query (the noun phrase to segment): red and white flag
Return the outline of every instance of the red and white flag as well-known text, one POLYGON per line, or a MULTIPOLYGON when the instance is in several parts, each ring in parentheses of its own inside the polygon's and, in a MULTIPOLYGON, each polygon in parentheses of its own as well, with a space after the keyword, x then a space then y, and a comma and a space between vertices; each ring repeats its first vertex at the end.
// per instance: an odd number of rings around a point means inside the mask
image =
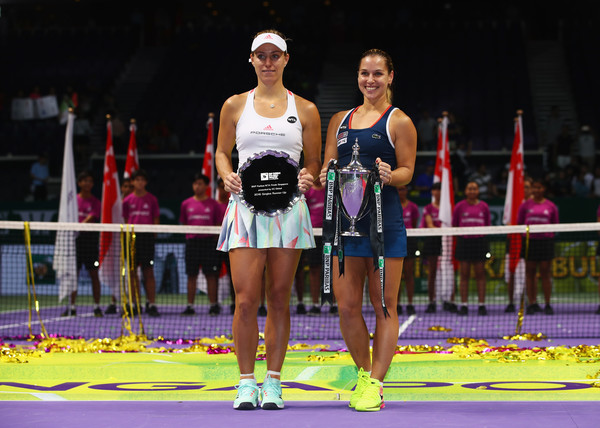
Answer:
MULTIPOLYGON (((109 118, 107 122, 107 137, 104 167, 103 186, 101 205, 101 223, 123 223, 121 194, 112 139, 112 125, 109 118)), ((120 264, 121 262, 119 232, 101 232, 100 237, 99 274, 101 282, 110 287, 115 297, 118 296, 120 273, 120 264)))
MULTIPOLYGON (((522 118, 520 110, 515 121, 515 132, 512 151, 510 167, 507 184, 507 188, 503 216, 503 223, 507 225, 516 225, 518 211, 520 206, 524 200, 524 160, 523 139, 522 118)), ((510 273, 515 273, 520 257, 522 242, 521 235, 517 234, 512 234, 508 236, 508 264, 507 268, 510 273)))
POLYGON ((524 199, 524 160, 523 141, 522 118, 520 113, 515 121, 515 132, 512 151, 510 167, 508 178, 503 217, 503 223, 506 225, 513 225, 517 224, 517 218, 518 210, 524 199))
POLYGON ((448 118, 445 114, 438 128, 438 138, 437 153, 433 183, 441 182, 439 218, 443 225, 449 227, 452 223, 452 214, 454 207, 454 196, 453 181, 450 161, 448 131, 448 118))
MULTIPOLYGON (((450 161, 449 141, 448 134, 448 118, 446 113, 440 123, 438 129, 438 138, 437 155, 433 183, 440 182, 440 200, 439 219, 442 223, 442 227, 450 227, 452 224, 452 215, 454 207, 454 195, 453 182, 450 161)), ((442 251, 438 261, 438 273, 436 279, 436 295, 444 301, 451 301, 453 296, 454 284, 454 274, 455 266, 453 261, 454 247, 454 239, 450 236, 442 236, 442 251)))
POLYGON ((138 153, 136 139, 136 132, 137 128, 134 120, 131 121, 130 128, 130 136, 128 149, 124 173, 124 178, 126 179, 131 177, 134 171, 138 170, 140 168, 139 166, 138 153))
POLYGON ((217 188, 215 179, 214 156, 214 114, 209 112, 209 117, 206 124, 207 128, 207 134, 205 150, 202 169, 202 174, 210 178, 210 182, 207 191, 209 197, 216 199, 217 188))

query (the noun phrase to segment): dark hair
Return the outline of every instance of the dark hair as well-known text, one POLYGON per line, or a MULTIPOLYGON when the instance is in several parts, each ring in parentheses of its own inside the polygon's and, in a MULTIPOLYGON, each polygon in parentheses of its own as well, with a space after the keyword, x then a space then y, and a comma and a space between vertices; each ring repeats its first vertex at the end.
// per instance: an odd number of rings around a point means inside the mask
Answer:
POLYGON ((540 184, 546 189, 548 189, 548 184, 546 179, 542 177, 536 177, 531 180, 532 184, 532 185, 538 183, 536 184, 540 184))
POLYGON ((198 180, 203 180, 207 186, 210 182, 210 178, 200 172, 198 173, 196 173, 193 178, 193 182, 197 181, 198 180))
POLYGON ((131 180, 135 180, 137 177, 141 177, 147 180, 148 182, 148 177, 146 171, 142 169, 138 169, 131 174, 131 180))
POLYGON ((469 184, 473 183, 477 185, 477 186, 479 190, 480 186, 479 183, 475 180, 467 180, 467 181, 465 185, 465 190, 467 186, 468 187, 469 184))
MULTIPOLYGON (((359 67, 360 69, 360 64, 364 58, 371 56, 378 56, 383 58, 386 65, 387 69, 390 74, 394 71, 394 67, 391 55, 384 51, 380 49, 369 49, 362 54, 359 60, 359 67)), ((386 93, 388 102, 391 103, 393 96, 393 90, 391 85, 388 85, 387 91, 386 93)))
POLYGON ((431 190, 441 190, 441 182, 436 182, 434 183, 433 184, 431 190))
POLYGON ((77 182, 79 182, 89 177, 91 177, 93 180, 93 176, 91 172, 87 170, 84 170, 79 173, 77 177, 77 182))

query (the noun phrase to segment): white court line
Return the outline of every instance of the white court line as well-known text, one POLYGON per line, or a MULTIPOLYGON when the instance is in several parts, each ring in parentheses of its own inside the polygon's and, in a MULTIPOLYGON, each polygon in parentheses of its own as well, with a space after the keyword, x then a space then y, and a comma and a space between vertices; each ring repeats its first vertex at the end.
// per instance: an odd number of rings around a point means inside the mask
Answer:
POLYGON ((401 324, 399 328, 398 337, 400 337, 416 319, 417 318, 416 315, 411 315, 408 319, 401 324))
POLYGON ((67 399, 56 394, 50 393, 32 393, 30 394, 38 398, 43 401, 68 401, 67 399))
POLYGON ((316 373, 321 370, 321 367, 309 367, 304 369, 295 377, 294 381, 304 381, 311 380, 316 373))
MULTIPOLYGON (((51 318, 43 320, 43 323, 46 324, 61 321, 66 321, 76 317, 67 317, 59 317, 51 318)), ((29 322, 24 322, 18 323, 8 325, 4 325, 0 326, 0 330, 5 329, 25 326, 29 326, 29 322)), ((77 317, 84 318, 94 316, 90 313, 86 314, 78 315, 77 317)), ((40 324, 40 320, 32 320, 30 325, 36 325, 40 324)))
POLYGON ((186 364, 174 361, 168 361, 156 359, 155 359, 152 361, 160 363, 171 364, 186 365, 186 364))
POLYGON ((67 399, 56 394, 52 393, 40 393, 22 392, 16 391, 18 392, 6 391, 0 391, 0 393, 13 394, 25 394, 34 396, 39 399, 43 401, 68 401, 67 399))

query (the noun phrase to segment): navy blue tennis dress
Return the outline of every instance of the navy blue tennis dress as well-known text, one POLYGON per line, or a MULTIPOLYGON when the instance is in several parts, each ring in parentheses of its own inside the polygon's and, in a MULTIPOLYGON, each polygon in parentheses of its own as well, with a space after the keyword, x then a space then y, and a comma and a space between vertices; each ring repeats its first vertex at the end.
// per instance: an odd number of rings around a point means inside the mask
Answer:
MULTIPOLYGON (((350 162, 352 154, 352 147, 358 137, 360 161, 364 168, 374 168, 377 156, 390 165, 392 170, 396 169, 397 164, 394 144, 391 140, 389 130, 389 120, 393 111, 398 108, 390 106, 370 128, 352 129, 352 117, 358 107, 348 112, 342 121, 337 131, 338 167, 344 167, 350 162)), ((397 187, 384 185, 382 189, 383 223, 385 257, 405 257, 407 253, 407 238, 405 226, 403 220, 403 213, 397 187)), ((367 215, 357 223, 357 229, 367 236, 361 237, 344 237, 344 250, 345 256, 365 257, 373 257, 369 236, 370 214, 367 215)), ((342 230, 347 230, 349 222, 343 217, 342 230)))

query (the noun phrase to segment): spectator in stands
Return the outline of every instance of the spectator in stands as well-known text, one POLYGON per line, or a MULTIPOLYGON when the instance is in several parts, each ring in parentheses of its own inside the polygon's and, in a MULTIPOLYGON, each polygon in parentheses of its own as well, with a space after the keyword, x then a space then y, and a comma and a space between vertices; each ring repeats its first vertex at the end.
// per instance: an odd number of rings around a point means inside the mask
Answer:
MULTIPOLYGON (((207 294, 210 302, 209 315, 215 316, 220 314, 221 310, 218 300, 218 284, 221 262, 221 255, 216 249, 216 235, 208 234, 186 234, 185 259, 187 282, 187 306, 181 315, 195 315, 194 304, 197 287, 198 273, 201 265, 207 284, 207 294)), ((193 195, 182 202, 180 212, 180 224, 199 226, 213 226, 222 224, 222 212, 218 202, 206 193, 211 180, 205 175, 197 173, 192 184, 193 195)))
MULTIPOLYGON (((519 254, 519 261, 515 269, 515 273, 510 271, 508 260, 505 266, 505 270, 507 277, 507 290, 509 302, 505 309, 505 313, 512 313, 516 311, 514 300, 515 281, 519 281, 520 285, 524 285, 525 280, 524 276, 524 272, 522 268, 524 261, 521 254, 519 254)), ((524 197, 523 201, 526 201, 532 197, 532 178, 528 176, 524 178, 524 197)), ((522 240, 520 245, 523 245, 522 240)))
POLYGON ((564 121, 558 105, 552 105, 548 117, 546 117, 544 122, 541 142, 540 147, 543 152, 543 166, 546 171, 550 171, 556 163, 556 158, 557 140, 563 127, 564 121))
POLYGON ((457 191, 457 195, 462 193, 462 189, 464 189, 470 176, 474 172, 469 160, 471 153, 471 145, 464 142, 459 142, 456 147, 451 153, 450 158, 453 180, 454 189, 457 191))
MULTIPOLYGON (((414 275, 414 271, 417 254, 417 243, 418 241, 416 237, 407 237, 407 254, 404 260, 402 276, 405 283, 408 303, 406 309, 407 315, 414 315, 416 312, 413 304, 415 280, 414 275)), ((418 227, 419 221, 419 210, 416 204, 408 199, 408 186, 398 186, 398 191, 402 208, 404 225, 406 229, 413 229, 418 227)), ((402 285, 401 283, 398 290, 398 299, 397 310, 398 314, 402 314, 402 308, 400 300, 402 285)))
POLYGON ((417 177, 414 181, 414 189, 419 192, 419 197, 427 199, 431 198, 431 189, 433 184, 434 172, 435 164, 433 160, 428 160, 426 164, 426 169, 420 174, 417 177))
POLYGON ((79 98, 78 94, 70 84, 66 89, 66 92, 73 106, 73 108, 77 110, 79 106, 79 98))
POLYGON ((74 122, 73 127, 73 142, 75 155, 78 161, 84 164, 88 162, 91 153, 90 140, 92 133, 91 125, 89 119, 84 115, 79 115, 74 122))
MULTIPOLYGON (((438 259, 441 254, 442 244, 440 235, 439 236, 425 237, 424 240, 422 255, 427 263, 428 269, 428 291, 429 303, 425 311, 427 313, 435 313, 437 309, 436 306, 436 283, 438 259)), ((432 202, 424 207, 421 219, 420 228, 438 228, 442 226, 439 217, 441 182, 435 182, 432 187, 432 202)))
POLYGON ((573 196, 580 197, 588 197, 591 195, 593 180, 593 176, 588 170, 587 165, 581 165, 578 169, 577 173, 572 177, 571 187, 573 196))
POLYGON ((594 171, 594 175, 592 183, 592 192, 594 197, 600 198, 600 165, 599 165, 595 167, 594 171))
POLYGON ((320 117, 315 105, 287 90, 283 83, 283 72, 289 59, 285 37, 273 29, 256 34, 251 47, 250 62, 257 76, 257 86, 248 92, 228 98, 222 107, 215 160, 219 175, 223 178, 225 190, 232 193, 223 223, 217 249, 229 253, 233 282, 236 294, 236 306, 232 329, 241 379, 233 408, 242 410, 253 409, 258 406, 259 394, 262 398, 261 407, 268 410, 283 408, 280 374, 286 353, 290 330, 290 315, 289 304, 294 276, 302 250, 315 246, 308 208, 304 198, 300 198, 288 212, 274 216, 267 216, 251 212, 241 201, 239 195, 242 189, 241 177, 233 170, 232 149, 237 146, 240 166, 255 153, 268 148, 286 151, 298 162, 304 153, 304 166, 298 174, 298 189, 304 194, 311 186, 320 169, 321 135, 320 117), (265 327, 265 341, 267 365, 266 377, 259 392, 254 372, 258 337, 257 311, 259 307, 265 268, 266 266, 266 291, 268 311, 265 327), (263 130, 267 125, 280 129, 266 141, 263 130))
MULTIPOLYGON (((141 267, 145 292, 147 301, 146 306, 146 313, 152 317, 159 317, 160 315, 155 304, 156 288, 153 265, 154 265, 155 233, 141 233, 137 232, 134 249, 135 257, 132 269, 130 273, 132 281, 133 302, 130 302, 130 313, 135 314, 140 310, 137 305, 140 300, 140 292, 139 279, 137 273, 137 266, 141 267)), ((132 174, 133 192, 123 199, 123 217, 126 223, 134 225, 145 224, 159 224, 159 206, 156 197, 146 190, 148 179, 145 170, 139 169, 132 174)))
POLYGON ((547 180, 550 184, 549 185, 548 193, 553 197, 557 197, 568 196, 572 194, 572 181, 574 176, 573 172, 573 168, 570 164, 567 168, 557 170, 556 173, 549 173, 547 180))
MULTIPOLYGON (((329 123, 324 158, 328 163, 330 159, 337 159, 343 166, 351 160, 355 139, 360 137, 360 157, 363 165, 379 164, 379 175, 382 182, 383 230, 385 237, 385 286, 382 294, 380 279, 381 270, 373 268, 373 253, 369 237, 344 237, 344 275, 339 274, 337 255, 334 251, 331 274, 334 293, 338 304, 342 334, 358 371, 358 382, 348 404, 358 411, 377 411, 383 407, 383 380, 389 368, 397 343, 399 320, 395 311, 406 251, 406 231, 402 220, 398 215, 401 210, 397 186, 408 184, 413 176, 417 145, 416 130, 411 120, 405 113, 391 106, 391 87, 395 74, 391 58, 386 52, 375 49, 364 52, 358 67, 358 86, 363 96, 362 105, 348 111, 342 111, 334 115, 329 123), (372 356, 369 348, 370 336, 362 312, 363 297, 366 282, 375 315, 372 356), (387 317, 382 302, 382 298, 392 315, 387 317)), ((370 222, 368 216, 358 226, 364 233, 368 231, 370 222)), ((325 184, 328 168, 324 167, 320 175, 321 183, 325 184)))
POLYGON ((590 126, 588 125, 583 125, 577 138, 576 147, 578 155, 582 164, 584 164, 591 170, 595 167, 596 161, 596 155, 595 136, 590 126))
POLYGON ((422 115, 416 125, 419 145, 419 150, 424 150, 433 151, 437 150, 437 132, 438 124, 436 120, 431 117, 428 110, 424 109, 422 112, 422 115))
POLYGON ((47 198, 47 184, 49 176, 48 155, 47 153, 42 153, 38 156, 38 160, 32 164, 30 171, 30 176, 32 180, 31 189, 35 201, 45 201, 47 198))
POLYGON ((494 186, 496 190, 496 197, 505 197, 506 195, 507 184, 509 173, 510 163, 508 163, 502 167, 498 169, 494 182, 494 186))
MULTIPOLYGON (((99 260, 99 232, 79 232, 76 238, 76 266, 79 273, 82 263, 90 275, 92 286, 92 294, 95 307, 93 312, 95 317, 102 317, 103 313, 100 307, 101 287, 98 274, 99 260)), ((99 222, 101 214, 101 202, 91 193, 94 183, 93 177, 90 171, 83 171, 77 177, 77 184, 80 190, 77 196, 78 216, 79 223, 95 223, 99 222)), ((70 307, 65 310, 62 314, 63 317, 76 315, 76 307, 77 289, 70 294, 70 307)))
POLYGON ((479 164, 479 165, 476 171, 470 176, 469 180, 477 183, 479 188, 479 197, 484 199, 488 199, 497 196, 496 188, 491 175, 488 171, 485 163, 483 162, 479 164))
POLYGON ((447 130, 449 143, 450 147, 458 147, 462 144, 466 144, 468 140, 466 136, 466 126, 463 121, 458 118, 454 112, 450 111, 448 114, 448 128, 447 130))
POLYGON ((36 100, 40 98, 41 96, 41 94, 39 86, 38 87, 37 85, 33 87, 31 92, 30 92, 29 96, 32 100, 36 100))
POLYGON ((128 142, 126 134, 126 128, 123 122, 117 113, 114 111, 110 114, 111 118, 112 130, 113 143, 115 152, 127 152, 127 146, 128 142))
MULTIPOLYGON (((456 248, 455 259, 460 262, 459 271, 459 289, 461 300, 461 306, 457 314, 464 316, 468 315, 468 287, 472 267, 474 269, 477 288, 479 306, 478 315, 487 315, 487 309, 485 305, 486 284, 485 269, 485 262, 489 257, 489 243, 487 237, 482 235, 466 235, 456 237, 456 248)), ((491 217, 489 207, 485 202, 479 199, 479 187, 477 182, 469 181, 465 189, 465 199, 456 204, 453 212, 452 221, 453 227, 474 227, 491 225, 491 217)))
POLYGON ((573 163, 572 160, 574 141, 569 128, 567 125, 563 125, 559 134, 556 139, 555 156, 556 154, 556 163, 557 167, 562 169, 573 163))
POLYGON ((74 108, 74 106, 68 95, 69 94, 63 94, 59 107, 59 115, 58 119, 60 124, 63 125, 67 124, 69 110, 70 108, 74 108))
MULTIPOLYGON (((522 246, 523 257, 526 261, 526 290, 528 299, 527 314, 534 314, 542 311, 537 302, 537 278, 538 268, 546 303, 544 311, 548 315, 553 315, 554 311, 550 304, 552 287, 551 274, 551 263, 554 256, 554 233, 549 231, 544 233, 534 233, 529 235, 529 244, 522 246)), ((518 224, 534 225, 539 224, 557 224, 559 220, 558 209, 555 204, 545 198, 546 183, 541 179, 534 179, 532 185, 532 197, 524 202, 519 208, 518 215, 518 224)))

